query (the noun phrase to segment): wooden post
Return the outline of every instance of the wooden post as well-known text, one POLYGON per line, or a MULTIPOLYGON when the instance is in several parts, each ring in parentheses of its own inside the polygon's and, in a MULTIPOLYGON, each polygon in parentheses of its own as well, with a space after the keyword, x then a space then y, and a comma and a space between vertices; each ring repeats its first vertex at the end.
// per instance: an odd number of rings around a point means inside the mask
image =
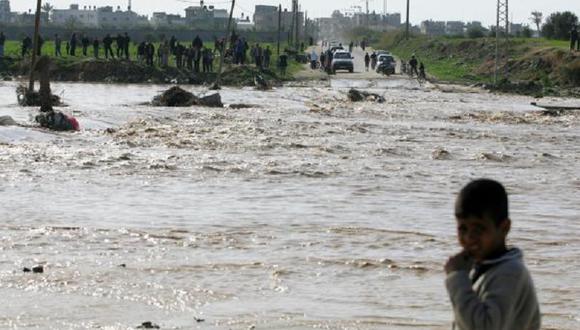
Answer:
POLYGON ((33 52, 31 58, 30 72, 29 79, 29 85, 28 89, 30 93, 34 91, 34 68, 36 64, 36 59, 39 48, 39 32, 40 24, 41 4, 41 0, 37 0, 37 7, 35 17, 35 29, 33 43, 33 52))
POLYGON ((227 28, 226 35, 221 53, 219 66, 216 81, 212 87, 212 89, 220 89, 221 80, 222 72, 227 45, 230 40, 231 36, 231 28, 234 10, 235 4, 235 0, 232 0, 232 2, 228 24, 227 28))
POLYGON ((278 26, 277 45, 277 50, 278 58, 280 55, 280 48, 281 30, 282 11, 282 7, 280 3, 279 7, 278 20, 278 26))

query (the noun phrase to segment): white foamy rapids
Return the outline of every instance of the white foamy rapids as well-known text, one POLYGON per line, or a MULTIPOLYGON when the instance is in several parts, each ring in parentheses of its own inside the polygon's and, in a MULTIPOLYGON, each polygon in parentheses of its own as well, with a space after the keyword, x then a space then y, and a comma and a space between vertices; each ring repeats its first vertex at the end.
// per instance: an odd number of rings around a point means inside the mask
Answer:
MULTIPOLYGON (((128 329, 149 320, 165 329, 306 329, 449 329, 452 313, 443 284, 443 262, 458 250, 452 209, 455 193, 472 178, 489 177, 503 181, 511 192, 513 227, 510 241, 523 249, 538 288, 546 329, 580 329, 580 225, 578 221, 580 193, 580 137, 578 113, 549 118, 541 114, 528 97, 442 90, 432 86, 416 86, 410 81, 333 81, 333 87, 281 88, 262 93, 249 89, 226 89, 221 92, 225 104, 250 104, 246 109, 156 108, 141 105, 169 86, 131 86, 80 84, 57 84, 52 87, 69 106, 61 110, 76 115, 84 129, 77 133, 54 133, 26 127, 0 127, 0 237, 0 293, 6 302, 0 309, 0 328, 82 329, 87 328, 128 329), (385 96, 385 104, 347 102, 346 91, 354 83, 385 96), (22 273, 23 267, 45 265, 43 274, 22 273)), ((30 124, 35 110, 16 106, 15 83, 0 83, 0 115, 10 115, 23 124, 30 124)), ((542 100, 573 104, 576 100, 542 100)), ((202 88, 186 88, 196 93, 205 92, 202 88)))

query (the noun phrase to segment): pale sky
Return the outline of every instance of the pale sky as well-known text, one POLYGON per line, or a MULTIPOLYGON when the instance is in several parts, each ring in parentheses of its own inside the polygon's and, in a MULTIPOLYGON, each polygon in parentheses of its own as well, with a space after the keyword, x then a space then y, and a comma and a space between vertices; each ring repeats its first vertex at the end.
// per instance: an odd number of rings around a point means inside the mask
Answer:
MULTIPOLYGON (((426 19, 443 20, 482 21, 486 26, 495 23, 495 16, 497 0, 411 0, 411 22, 417 24, 426 19)), ((580 0, 510 0, 510 6, 512 21, 516 23, 529 23, 530 11, 537 10, 543 12, 546 18, 552 12, 570 10, 580 17, 580 0)), ((299 0, 302 8, 308 12, 309 17, 327 17, 336 9, 343 11, 354 6, 360 6, 365 11, 366 0, 299 0)), ((132 0, 133 10, 139 13, 149 15, 157 11, 162 11, 184 15, 184 8, 190 5, 198 5, 200 1, 180 0, 132 0)), ((68 8, 70 3, 78 3, 81 7, 85 5, 98 6, 112 5, 126 8, 129 0, 48 0, 52 5, 60 9, 68 8)), ((255 4, 276 5, 280 4, 287 8, 291 8, 291 0, 236 0, 236 17, 243 13, 253 15, 255 4)), ((36 0, 10 0, 12 11, 26 11, 35 6, 36 0)), ((401 12, 404 21, 405 14, 406 0, 387 0, 387 8, 389 12, 401 12)), ((232 1, 223 0, 206 0, 205 4, 228 9, 232 1)), ((383 0, 369 0, 370 11, 383 12, 383 0)))

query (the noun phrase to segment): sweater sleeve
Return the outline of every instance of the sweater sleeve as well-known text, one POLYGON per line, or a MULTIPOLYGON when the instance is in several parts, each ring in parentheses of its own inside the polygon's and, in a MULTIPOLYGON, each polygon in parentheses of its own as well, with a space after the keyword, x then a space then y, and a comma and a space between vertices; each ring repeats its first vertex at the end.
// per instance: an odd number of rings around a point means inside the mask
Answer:
POLYGON ((495 278, 489 283, 480 298, 474 291, 467 271, 457 271, 449 274, 446 281, 447 289, 453 306, 456 322, 460 329, 469 330, 508 330, 511 325, 517 297, 516 291, 519 286, 518 279, 513 274, 507 275, 501 275, 495 278))

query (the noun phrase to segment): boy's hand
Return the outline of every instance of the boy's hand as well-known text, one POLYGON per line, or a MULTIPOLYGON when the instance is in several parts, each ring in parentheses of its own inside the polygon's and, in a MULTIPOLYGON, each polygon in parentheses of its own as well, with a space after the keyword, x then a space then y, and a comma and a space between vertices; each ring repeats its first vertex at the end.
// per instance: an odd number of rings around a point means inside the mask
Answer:
POLYGON ((462 252, 449 258, 445 266, 445 272, 448 274, 455 271, 459 271, 463 270, 466 271, 470 271, 473 266, 474 262, 472 257, 470 257, 466 251, 462 252))

